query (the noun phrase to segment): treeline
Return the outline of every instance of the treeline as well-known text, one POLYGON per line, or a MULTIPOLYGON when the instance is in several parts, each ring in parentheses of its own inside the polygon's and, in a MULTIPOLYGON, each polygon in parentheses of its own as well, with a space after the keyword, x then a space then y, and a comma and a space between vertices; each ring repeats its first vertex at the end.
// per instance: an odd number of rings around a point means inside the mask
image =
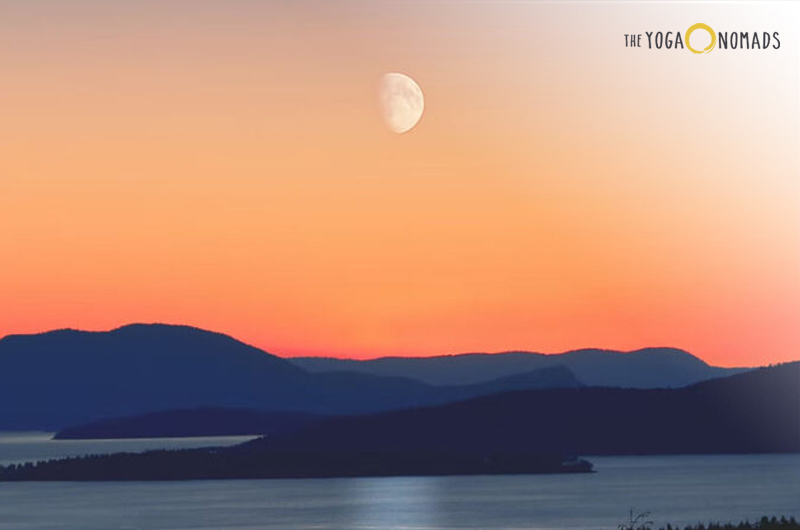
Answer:
POLYGON ((666 525, 659 530, 800 530, 800 522, 796 521, 794 517, 787 518, 783 516, 779 518, 775 517, 769 518, 765 516, 758 521, 754 522, 747 521, 741 522, 735 525, 730 523, 724 524, 718 523, 700 524, 687 526, 682 529, 678 526, 666 525))
MULTIPOLYGON (((774 516, 771 518, 765 516, 755 522, 751 522, 747 520, 738 524, 713 522, 706 524, 700 523, 683 527, 677 526, 673 526, 669 524, 665 527, 661 526, 659 530, 800 530, 800 524, 792 517, 788 519, 784 516, 778 518, 774 516)), ((629 520, 618 526, 618 530, 651 530, 654 521, 648 520, 651 512, 643 512, 634 517, 631 509, 629 520)))
POLYGON ((305 478, 376 476, 402 476, 527 473, 576 473, 592 471, 592 463, 578 459, 567 459, 561 456, 503 452, 484 453, 471 451, 403 450, 358 451, 337 449, 307 450, 280 449, 255 452, 236 448, 217 448, 211 449, 161 450, 142 453, 123 453, 77 457, 0 467, 0 481, 59 480, 181 480, 206 479, 305 478))

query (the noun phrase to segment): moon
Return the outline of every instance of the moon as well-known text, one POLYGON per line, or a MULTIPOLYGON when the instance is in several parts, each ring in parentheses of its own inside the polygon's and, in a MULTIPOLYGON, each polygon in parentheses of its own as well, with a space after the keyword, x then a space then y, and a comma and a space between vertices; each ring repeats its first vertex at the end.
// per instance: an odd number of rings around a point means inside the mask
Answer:
POLYGON ((379 102, 381 114, 386 125, 394 133, 401 134, 411 130, 419 121, 422 116, 424 108, 424 99, 422 91, 418 84, 411 78, 405 74, 392 72, 381 76, 379 91, 379 102))

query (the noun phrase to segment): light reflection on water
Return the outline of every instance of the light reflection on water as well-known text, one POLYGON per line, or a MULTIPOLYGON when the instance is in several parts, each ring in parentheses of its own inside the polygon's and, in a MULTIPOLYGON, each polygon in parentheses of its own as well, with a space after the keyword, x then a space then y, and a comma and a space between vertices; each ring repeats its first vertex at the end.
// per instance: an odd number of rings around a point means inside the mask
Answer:
MULTIPOLYGON (((542 475, 280 480, 94 483, 0 483, 0 527, 4 530, 85 530, 133 529, 142 530, 249 530, 418 530, 537 529, 612 530, 627 517, 628 509, 651 511, 657 525, 752 519, 765 515, 800 516, 800 455, 724 455, 720 456, 593 457, 598 473, 587 475, 542 475)), ((10 443, 0 442, 0 460, 9 460, 7 448, 25 439, 10 443)))

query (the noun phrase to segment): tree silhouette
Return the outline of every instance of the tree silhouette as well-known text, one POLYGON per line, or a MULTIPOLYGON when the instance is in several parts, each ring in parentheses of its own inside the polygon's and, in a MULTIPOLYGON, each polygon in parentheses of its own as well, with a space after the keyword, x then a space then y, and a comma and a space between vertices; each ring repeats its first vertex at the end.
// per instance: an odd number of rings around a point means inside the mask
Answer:
POLYGON ((654 524, 653 521, 648 519, 651 515, 650 512, 644 512, 640 513, 634 517, 634 510, 631 508, 629 512, 629 520, 617 526, 619 530, 650 530, 651 526, 654 524))

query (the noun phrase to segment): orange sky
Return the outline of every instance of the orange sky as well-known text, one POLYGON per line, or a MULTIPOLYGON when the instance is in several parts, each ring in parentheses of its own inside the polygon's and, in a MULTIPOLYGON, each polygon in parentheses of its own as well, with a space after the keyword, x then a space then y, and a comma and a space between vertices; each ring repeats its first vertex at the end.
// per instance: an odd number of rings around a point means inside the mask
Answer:
POLYGON ((797 4, 573 3, 450 1, 274 2, 32 0, 0 9, 0 335, 60 328, 107 329, 131 322, 183 323, 225 332, 277 354, 367 357, 523 349, 552 352, 590 346, 625 349, 657 345, 680 346, 718 365, 752 365, 800 358, 800 60, 797 4), (624 33, 683 30, 701 20, 718 30, 780 32, 780 50, 717 50, 699 57, 686 50, 625 49, 624 33), (393 135, 381 122, 374 91, 382 73, 401 71, 415 78, 425 92, 426 113, 417 127, 405 135, 393 135))

